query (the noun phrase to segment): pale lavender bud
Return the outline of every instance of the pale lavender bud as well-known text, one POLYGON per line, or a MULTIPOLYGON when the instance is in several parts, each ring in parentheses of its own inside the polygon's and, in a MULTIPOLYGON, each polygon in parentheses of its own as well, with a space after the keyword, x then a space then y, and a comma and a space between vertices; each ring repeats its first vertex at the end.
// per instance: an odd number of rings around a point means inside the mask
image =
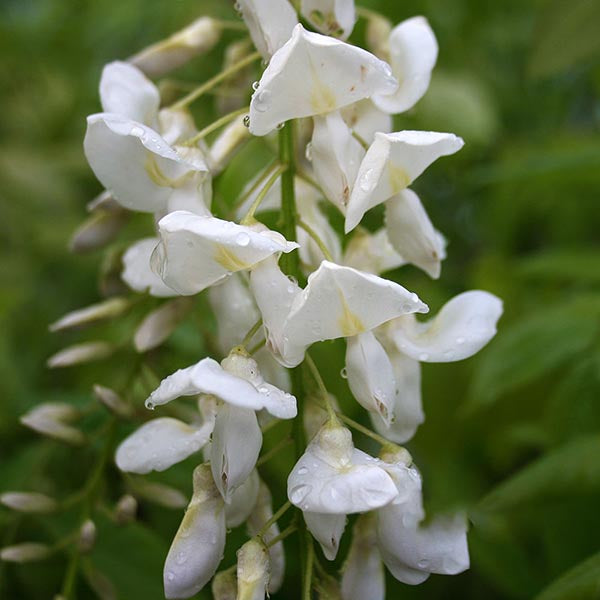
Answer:
POLYGON ((0 503, 12 509, 20 512, 35 513, 48 513, 54 511, 58 507, 58 503, 52 498, 43 494, 34 492, 5 492, 0 497, 0 503))

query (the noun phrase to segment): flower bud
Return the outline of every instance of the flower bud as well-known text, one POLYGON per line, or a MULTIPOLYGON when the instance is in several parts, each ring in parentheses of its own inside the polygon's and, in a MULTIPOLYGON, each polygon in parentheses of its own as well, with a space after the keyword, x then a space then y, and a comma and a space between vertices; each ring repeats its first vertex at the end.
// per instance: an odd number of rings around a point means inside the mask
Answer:
POLYGON ((103 359, 109 356, 113 352, 114 348, 110 343, 102 341, 92 341, 67 347, 53 355, 47 361, 48 368, 60 368, 89 362, 103 359))
POLYGON ((218 21, 209 17, 201 17, 188 26, 172 35, 166 39, 152 45, 130 58, 129 61, 140 69, 149 77, 158 77, 181 66, 196 55, 207 53, 217 44, 221 36, 222 29, 218 21))
POLYGON ((19 419, 22 424, 39 433, 55 439, 76 445, 84 444, 85 438, 84 433, 66 423, 75 420, 79 415, 79 411, 74 406, 63 403, 44 403, 34 408, 19 419))
POLYGON ((58 507, 58 503, 52 498, 41 493, 29 492, 6 492, 0 495, 0 503, 16 511, 31 513, 48 513, 54 511, 58 507))
POLYGON ((224 502, 213 481, 210 465, 204 463, 195 469, 193 477, 193 495, 167 556, 164 568, 164 585, 166 598, 187 598, 197 593, 213 576, 221 560, 224 549, 226 532, 224 502))
POLYGON ((237 584, 236 573, 230 569, 217 573, 213 579, 211 589, 214 600, 237 600, 237 584))
POLYGON ((375 55, 384 60, 389 60, 389 37, 392 30, 392 24, 386 17, 370 14, 367 22, 366 35, 366 45, 375 55))
POLYGON ((120 525, 124 525, 135 520, 138 507, 138 502, 134 496, 126 494, 119 499, 115 507, 115 518, 120 525))
POLYGON ((69 243, 69 247, 72 252, 79 253, 84 253, 89 252, 103 248, 114 240, 128 220, 128 214, 124 211, 118 212, 99 209, 79 226, 73 234, 69 243))
POLYGON ((249 130, 244 124, 243 120, 243 116, 239 116, 226 127, 222 131, 214 141, 210 148, 208 158, 208 162, 214 177, 223 171, 229 162, 251 137, 249 130))
POLYGON ((125 211, 115 198, 111 191, 105 190, 85 205, 88 212, 92 213, 100 210, 112 213, 124 213, 125 211))
POLYGON ((132 487, 135 494, 155 503, 167 508, 180 509, 186 506, 187 500, 184 494, 178 490, 169 486, 162 484, 145 480, 140 478, 135 480, 132 487))
POLYGON ((117 317, 124 313, 131 305, 131 301, 125 298, 116 297, 104 301, 84 308, 73 311, 65 315, 50 325, 48 329, 52 332, 90 324, 97 321, 117 317))
POLYGON ((0 550, 0 559, 7 562, 24 563, 42 560, 50 554, 50 547, 44 544, 29 542, 25 542, 20 544, 5 547, 0 550))
POLYGON ((78 543, 78 547, 81 553, 86 553, 90 552, 94 545, 96 540, 96 535, 97 529, 95 523, 91 519, 87 519, 82 525, 79 531, 78 543))
POLYGON ((269 570, 270 570, 268 550, 264 544, 255 539, 251 539, 240 548, 237 553, 237 568, 238 590, 237 600, 260 600, 264 599, 269 579, 269 570))
POLYGON ((93 388, 93 392, 95 397, 114 414, 123 418, 131 417, 133 410, 130 405, 125 402, 115 391, 107 387, 102 386, 96 383, 93 388))
POLYGON ((162 344, 171 334, 177 326, 187 315, 192 304, 189 298, 179 298, 166 302, 157 309, 149 312, 136 330, 134 336, 134 345, 136 350, 141 353, 152 349, 162 344))

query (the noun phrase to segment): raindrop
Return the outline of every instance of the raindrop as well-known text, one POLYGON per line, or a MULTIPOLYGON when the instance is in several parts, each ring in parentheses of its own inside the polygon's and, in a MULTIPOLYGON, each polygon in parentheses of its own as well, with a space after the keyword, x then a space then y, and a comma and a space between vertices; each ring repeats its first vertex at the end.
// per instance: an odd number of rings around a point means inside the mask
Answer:
POLYGON ((173 581, 175 578, 175 574, 171 571, 167 573, 167 577, 168 581, 173 581))
POLYGON ((427 361, 429 358, 429 354, 424 352, 420 354, 419 355, 418 357, 419 361, 427 361))
POLYGON ((456 338, 456 344, 461 345, 465 343, 465 338, 461 336, 456 338))
POLYGON ((150 410, 154 410, 155 408, 155 406, 153 402, 149 400, 148 399, 145 403, 146 408, 150 410))
POLYGON ((279 123, 276 127, 277 130, 281 130, 285 126, 285 122, 280 122, 282 123, 279 123))
POLYGON ((363 489, 361 493, 364 500, 369 507, 374 508, 380 506, 384 503, 389 500, 386 494, 382 490, 376 489, 363 489))
POLYGON ((254 81, 252 84, 252 88, 254 91, 258 90, 260 84, 259 81, 254 81))
POLYGON ((312 486, 304 484, 295 487, 291 490, 290 495, 290 499, 293 504, 298 505, 301 503, 312 490, 312 486))
POLYGON ((300 475, 306 475, 308 472, 308 468, 304 467, 300 467, 302 468, 299 468, 298 473, 300 475))
POLYGON ((373 179, 374 177, 374 173, 373 169, 369 169, 361 176, 359 184, 360 188, 365 192, 369 192, 372 188, 374 183, 373 179))
POLYGON ((342 368, 340 372, 340 376, 344 379, 347 379, 348 375, 347 372, 347 368, 345 367, 343 368, 342 368))
POLYGON ((307 144, 305 150, 305 155, 306 159, 310 162, 312 161, 312 143, 310 142, 308 143, 307 144))
POLYGON ((421 569, 426 569, 429 565, 429 561, 426 559, 422 559, 417 562, 417 566, 421 569))
POLYGON ((236 244, 243 247, 247 246, 250 242, 250 236, 245 232, 240 232, 236 237, 236 244))
POLYGON ((266 112, 270 108, 271 104, 271 91, 267 90, 260 91, 254 96, 253 101, 254 108, 259 112, 266 112))
POLYGON ((176 564, 181 565, 182 565, 187 561, 187 557, 185 553, 181 552, 179 552, 176 557, 176 564))
POLYGON ((132 136, 141 137, 144 133, 144 129, 138 126, 133 126, 131 129, 130 133, 132 136))
POLYGON ((249 115, 245 115, 243 119, 243 124, 245 127, 249 127, 250 125, 250 119, 249 115))

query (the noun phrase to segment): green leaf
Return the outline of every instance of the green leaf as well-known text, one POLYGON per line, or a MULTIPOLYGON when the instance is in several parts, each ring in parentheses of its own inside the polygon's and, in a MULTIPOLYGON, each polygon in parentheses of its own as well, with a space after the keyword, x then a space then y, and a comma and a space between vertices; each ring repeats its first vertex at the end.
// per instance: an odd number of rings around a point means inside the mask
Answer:
POLYGON ((541 499, 547 502, 550 498, 569 497, 575 494, 583 494, 597 492, 600 486, 600 435, 582 437, 549 452, 525 467, 508 479, 503 482, 481 501, 479 509, 486 512, 503 510, 541 499))
POLYGON ((600 3, 594 0, 571 0, 567 6, 563 0, 555 0, 540 6, 537 27, 536 40, 529 61, 529 72, 534 77, 542 77, 555 75, 564 72, 578 63, 598 58, 600 54, 600 37, 598 33, 600 26, 600 3))
POLYGON ((600 598, 600 551, 574 567, 558 578, 542 591, 534 600, 590 600, 600 598))
POLYGON ((527 257, 518 263, 517 270, 521 276, 530 279, 548 281, 554 284, 557 280, 588 284, 600 282, 600 250, 586 249, 564 250, 560 249, 547 251, 527 257))
POLYGON ((589 346, 597 335, 598 321, 600 314, 600 296, 591 295, 579 297, 565 304, 540 309, 536 314, 530 315, 509 327, 503 328, 501 322, 497 338, 484 353, 479 364, 479 368, 474 377, 469 401, 464 411, 469 412, 492 404, 502 395, 518 387, 532 382, 548 372, 566 363, 589 346))

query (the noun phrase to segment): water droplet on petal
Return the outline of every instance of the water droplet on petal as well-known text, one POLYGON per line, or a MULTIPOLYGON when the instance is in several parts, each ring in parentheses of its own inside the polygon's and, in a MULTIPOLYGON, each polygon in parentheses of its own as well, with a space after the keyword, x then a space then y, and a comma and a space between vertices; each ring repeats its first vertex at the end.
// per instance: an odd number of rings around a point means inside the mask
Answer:
POLYGON ((456 338, 456 344, 461 345, 465 343, 465 338, 461 336, 460 336, 456 338))
POLYGON ((146 408, 150 410, 154 410, 155 408, 155 406, 153 402, 149 400, 146 400, 145 404, 146 408))
POLYGON ((312 161, 312 144, 310 141, 306 146, 305 152, 305 156, 306 158, 309 162, 312 161))
POLYGON ((342 368, 340 372, 340 376, 344 379, 347 379, 348 375, 347 372, 347 368, 345 367, 343 368, 342 368))
POLYGON ((236 237, 236 244, 243 247, 247 246, 250 242, 250 236, 245 232, 240 232, 236 237))
POLYGON ((369 192, 374 185, 374 169, 368 169, 361 177, 359 183, 359 187, 365 192, 369 192))
POLYGON ((254 81, 252 84, 252 88, 254 91, 258 90, 260 84, 259 81, 254 81))
POLYGON ((173 572, 169 572, 168 571, 167 576, 168 581, 173 581, 175 578, 175 574, 173 572))
POLYGON ((304 467, 300 467, 302 468, 299 468, 298 473, 300 475, 306 475, 308 472, 308 468, 304 467))
POLYGON ((298 505, 301 503, 312 490, 312 486, 304 484, 294 487, 290 492, 290 499, 293 504, 298 505))
POLYGON ((130 133, 131 135, 136 137, 140 137, 144 134, 144 130, 142 127, 138 126, 133 126, 131 129, 130 133))
POLYGON ((426 569, 429 565, 429 561, 426 559, 422 559, 417 562, 417 566, 421 569, 426 569))
POLYGON ((254 96, 252 101, 255 109, 259 112, 265 112, 270 109, 271 103, 271 92, 265 89, 257 92, 254 96))
POLYGON ((427 361, 429 358, 429 354, 424 352, 420 354, 419 355, 418 357, 419 361, 427 361))
POLYGON ((243 124, 245 127, 249 127, 250 125, 250 119, 249 115, 245 115, 243 119, 243 124))

